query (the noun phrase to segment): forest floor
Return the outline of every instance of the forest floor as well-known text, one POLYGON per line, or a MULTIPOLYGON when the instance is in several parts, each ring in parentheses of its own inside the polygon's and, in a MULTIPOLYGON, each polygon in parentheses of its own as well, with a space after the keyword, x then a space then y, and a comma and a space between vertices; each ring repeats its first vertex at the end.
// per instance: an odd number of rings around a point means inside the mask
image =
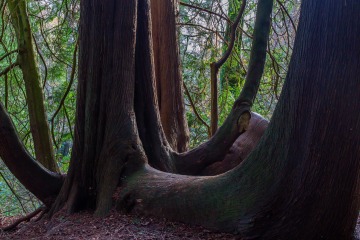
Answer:
MULTIPOLYGON (((191 227, 184 224, 151 218, 145 217, 139 217, 131 215, 124 215, 113 210, 107 218, 99 218, 93 217, 91 213, 86 212, 69 215, 62 212, 55 215, 51 220, 45 219, 36 222, 33 220, 29 222, 22 223, 14 230, 10 232, 0 232, 0 239, 42 239, 61 240, 84 239, 88 240, 97 239, 137 239, 141 240, 160 239, 214 239, 218 240, 227 239, 239 239, 236 235, 212 232, 206 229, 199 227, 191 227)), ((12 218, 0 218, 0 227, 4 227, 16 220, 13 216, 12 218)), ((358 223, 356 228, 355 239, 360 240, 360 219, 358 219, 358 223)))
MULTIPOLYGON (((100 239, 108 240, 111 239, 142 239, 146 240, 155 239, 220 239, 238 239, 235 235, 223 233, 216 233, 200 227, 191 227, 182 223, 170 222, 163 219, 158 219, 146 217, 139 217, 131 215, 125 215, 113 210, 107 218, 99 218, 93 217, 91 213, 85 212, 69 215, 62 212, 55 215, 51 220, 43 219, 37 222, 33 221, 22 223, 14 230, 10 232, 0 232, 0 239, 20 239, 24 240, 33 239, 69 240, 76 239, 87 239, 85 240, 100 239)), ((17 219, 13 217, 11 218, 0 218, 0 227, 7 226, 17 219)))

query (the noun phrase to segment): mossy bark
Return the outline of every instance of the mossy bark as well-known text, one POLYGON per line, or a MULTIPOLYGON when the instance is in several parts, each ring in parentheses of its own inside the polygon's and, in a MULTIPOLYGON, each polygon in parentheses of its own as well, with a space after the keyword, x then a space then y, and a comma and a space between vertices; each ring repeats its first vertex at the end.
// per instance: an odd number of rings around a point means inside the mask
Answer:
POLYGON ((146 165, 124 181, 121 190, 122 200, 118 207, 138 213, 149 214, 225 231, 236 232, 245 239, 352 239, 359 208, 359 185, 360 163, 359 159, 360 145, 360 115, 353 110, 360 108, 360 62, 355 60, 360 54, 360 43, 356 38, 360 33, 359 17, 360 5, 355 1, 348 1, 347 6, 337 1, 303 1, 301 17, 294 49, 294 53, 281 97, 269 126, 258 146, 242 164, 227 173, 210 177, 192 177, 160 172, 146 165))
POLYGON ((54 153, 44 104, 43 92, 41 86, 41 79, 38 68, 36 58, 34 47, 33 38, 27 11, 26 1, 22 0, 8 0, 8 6, 11 16, 12 24, 15 29, 19 52, 17 59, 22 72, 25 84, 27 101, 30 121, 30 129, 33 137, 36 159, 46 168, 54 172, 59 172, 59 169, 55 161, 54 153))

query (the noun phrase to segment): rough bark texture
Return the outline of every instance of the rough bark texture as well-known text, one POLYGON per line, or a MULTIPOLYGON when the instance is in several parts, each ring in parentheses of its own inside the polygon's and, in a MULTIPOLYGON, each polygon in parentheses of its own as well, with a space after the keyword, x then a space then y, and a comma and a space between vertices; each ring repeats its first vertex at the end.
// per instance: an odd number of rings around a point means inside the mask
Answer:
MULTIPOLYGON (((168 172, 175 172, 175 167, 172 160, 172 152, 177 149, 173 149, 169 141, 177 142, 176 138, 170 139, 168 142, 169 137, 167 137, 163 127, 161 120, 156 89, 160 85, 157 85, 156 76, 154 66, 154 52, 152 48, 151 22, 146 13, 149 9, 148 2, 142 0, 139 5, 138 22, 136 52, 136 67, 135 71, 136 76, 135 97, 135 109, 137 125, 140 138, 150 164, 157 169, 168 172)), ((176 120, 177 116, 166 116, 166 119, 171 121, 176 120)), ((171 96, 172 98, 168 99, 169 102, 176 100, 178 96, 171 96)), ((180 81, 180 79, 172 79, 175 81, 180 81)), ((174 130, 179 131, 175 126, 174 130)), ((153 0, 149 2, 153 5, 153 0)), ((168 107, 172 105, 171 104, 166 106, 168 107)), ((157 3, 160 7, 160 3, 157 3)))
POLYGON ((59 169, 56 163, 46 114, 42 89, 41 86, 41 79, 36 60, 34 46, 31 29, 28 17, 27 10, 26 1, 20 0, 8 0, 8 5, 11 15, 12 23, 15 30, 17 39, 19 52, 17 60, 22 71, 25 84, 27 101, 30 120, 30 129, 33 137, 36 159, 46 168, 54 172, 59 172, 59 169))
POLYGON ((188 150, 189 132, 186 119, 183 92, 182 88, 183 84, 181 73, 180 62, 179 49, 177 37, 176 18, 178 5, 179 0, 151 0, 152 37, 153 41, 154 59, 155 72, 157 88, 157 95, 162 126, 167 139, 170 145, 175 151, 182 152, 188 150))
POLYGON ((360 64, 358 60, 360 53, 360 43, 356 37, 360 34, 360 5, 356 0, 345 3, 337 1, 315 1, 303 0, 300 22, 292 59, 283 92, 270 124, 258 146, 242 164, 226 174, 210 177, 196 177, 182 176, 165 173, 147 167, 127 179, 127 188, 121 190, 127 201, 121 206, 130 210, 202 225, 219 230, 236 231, 246 239, 351 239, 359 210, 359 191, 360 115, 353 110, 360 108, 360 64))
POLYGON ((83 0, 81 4, 79 81, 78 89, 77 116, 75 131, 75 140, 68 177, 52 211, 62 207, 66 202, 69 212, 76 211, 83 208, 96 208, 96 215, 104 215, 111 207, 111 197, 117 185, 128 162, 136 162, 142 159, 139 140, 137 134, 135 115, 133 107, 134 101, 135 79, 135 42, 137 25, 137 1, 121 1, 111 0, 90 2, 83 0))
MULTIPOLYGON (((77 119, 75 131, 75 142, 68 177, 53 209, 55 211, 66 204, 70 212, 89 207, 96 208, 96 214, 101 215, 106 214, 111 206, 111 196, 117 185, 126 179, 125 173, 149 159, 149 163, 153 166, 164 171, 174 172, 178 171, 174 159, 177 153, 173 152, 166 139, 161 126, 155 93, 155 85, 151 38, 150 6, 148 0, 140 0, 139 4, 126 2, 109 1, 93 4, 83 1, 80 37, 80 68, 77 110, 77 119)), ((238 135, 246 129, 249 119, 249 105, 237 101, 227 124, 215 139, 210 146, 215 146, 217 142, 223 147, 220 154, 225 155, 238 135)), ((210 148, 202 148, 200 152, 204 153, 210 148)), ((206 159, 202 158, 204 162, 209 163, 206 159)))

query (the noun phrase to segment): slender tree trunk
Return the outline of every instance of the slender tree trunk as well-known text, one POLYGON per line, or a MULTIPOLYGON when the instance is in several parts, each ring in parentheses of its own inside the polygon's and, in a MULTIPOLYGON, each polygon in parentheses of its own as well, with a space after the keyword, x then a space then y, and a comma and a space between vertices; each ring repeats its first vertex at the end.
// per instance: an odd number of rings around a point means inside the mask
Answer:
POLYGON ((30 128, 33 138, 36 158, 46 168, 54 172, 59 172, 59 169, 55 161, 54 153, 44 104, 44 100, 41 85, 41 78, 39 73, 35 55, 34 46, 30 24, 28 17, 27 10, 26 1, 22 0, 9 0, 8 5, 12 20, 12 24, 15 30, 17 39, 19 52, 17 60, 21 68, 25 84, 27 101, 30 120, 30 128))
MULTIPOLYGON (((247 89, 242 91, 239 97, 235 102, 231 111, 221 127, 215 133, 209 141, 186 153, 178 154, 174 154, 175 162, 177 173, 192 175, 198 175, 215 162, 223 160, 233 144, 240 135, 248 127, 242 128, 240 122, 247 122, 244 113, 249 109, 253 102, 257 93, 264 67, 266 56, 267 40, 269 35, 270 25, 270 19, 273 1, 271 0, 259 0, 257 8, 256 19, 254 33, 254 39, 251 50, 251 57, 248 68, 249 70, 246 77, 247 89)), ((214 63, 215 67, 211 69, 217 71, 218 67, 224 63, 231 52, 234 42, 232 41, 225 54, 218 62, 214 63)), ((238 22, 240 19, 246 2, 242 0, 242 5, 237 17, 238 22)), ((235 22, 232 28, 232 40, 235 40, 235 22)), ((224 167, 223 169, 228 169, 229 166, 224 167)))
POLYGON ((175 151, 182 152, 188 150, 189 132, 185 114, 185 110, 183 92, 183 84, 180 65, 179 49, 177 36, 176 17, 178 10, 179 0, 151 0, 151 8, 152 30, 155 72, 157 88, 157 95, 162 126, 167 139, 170 145, 175 151))
MULTIPOLYGON (((224 89, 227 91, 235 92, 240 86, 241 88, 240 81, 245 78, 246 73, 244 71, 242 67, 237 60, 232 56, 224 65, 221 69, 219 78, 220 78, 221 89, 220 90, 224 89)), ((238 12, 241 6, 241 0, 233 0, 229 1, 228 16, 231 21, 235 21, 238 12)), ((242 52, 241 48, 243 36, 243 32, 238 30, 238 35, 235 41, 234 48, 235 49, 234 54, 240 57, 242 52)), ((227 22, 226 30, 225 35, 225 39, 228 43, 230 41, 231 27, 231 22, 227 22)), ((239 24, 241 28, 243 28, 244 22, 243 19, 239 24)), ((223 48, 224 54, 226 50, 226 44, 223 48)))

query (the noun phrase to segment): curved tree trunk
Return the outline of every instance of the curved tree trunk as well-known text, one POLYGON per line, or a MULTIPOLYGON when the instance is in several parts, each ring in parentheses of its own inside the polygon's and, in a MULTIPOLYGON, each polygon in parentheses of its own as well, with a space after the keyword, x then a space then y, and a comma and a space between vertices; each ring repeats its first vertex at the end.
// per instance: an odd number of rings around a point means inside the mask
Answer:
POLYGON ((181 74, 179 50, 177 35, 176 18, 179 2, 179 0, 150 0, 151 9, 153 49, 154 55, 155 76, 157 88, 157 96, 162 126, 168 142, 173 149, 178 152, 188 151, 189 131, 186 119, 183 92, 183 82, 181 74))
POLYGON ((15 128, 12 123, 9 116, 6 112, 1 103, 0 104, 0 156, 1 158, 9 169, 21 183, 47 206, 51 205, 59 192, 63 182, 63 177, 59 174, 50 172, 37 163, 29 154, 24 147, 18 137, 15 128))
POLYGON ((226 172, 238 166, 241 162, 245 160, 250 153, 256 146, 263 135, 268 125, 268 121, 260 115, 256 113, 251 113, 251 118, 247 130, 237 138, 223 159, 220 158, 215 162, 209 165, 200 171, 199 175, 208 176, 221 174, 226 172))
POLYGON ((246 239, 351 239, 359 210, 359 191, 360 115, 353 110, 360 108, 360 64, 357 60, 360 55, 360 43, 355 36, 360 34, 359 16, 360 6, 356 1, 348 1, 346 5, 337 1, 308 1, 303 2, 300 22, 292 59, 284 88, 270 125, 258 146, 242 164, 228 173, 212 177, 196 177, 182 176, 165 173, 146 167, 135 174, 126 181, 126 188, 121 190, 122 195, 126 202, 122 202, 120 206, 139 213, 145 213, 209 227, 214 229, 237 232, 246 239))
MULTIPOLYGON (((159 120, 157 104, 154 100, 150 89, 154 89, 153 72, 146 64, 138 71, 143 71, 142 83, 136 84, 137 88, 143 88, 148 90, 140 94, 141 90, 134 96, 140 100, 135 100, 135 105, 140 104, 136 109, 146 109, 152 113, 145 114, 145 112, 136 114, 140 136, 142 142, 150 165, 160 170, 182 174, 195 175, 199 175, 207 167, 215 162, 223 160, 231 147, 240 134, 245 131, 249 116, 247 113, 256 93, 264 67, 266 52, 267 41, 270 27, 270 17, 272 6, 272 0, 259 1, 259 9, 255 26, 254 43, 251 51, 260 54, 256 57, 257 61, 252 60, 249 66, 250 71, 245 80, 250 81, 256 86, 251 91, 251 98, 240 96, 238 100, 234 103, 232 110, 222 126, 210 140, 196 148, 187 152, 179 153, 172 151, 171 148, 163 135, 161 124, 159 120), (147 72, 141 70, 142 68, 147 69, 147 72)), ((148 58, 152 59, 152 53, 151 49, 144 47, 137 52, 141 52, 142 59, 148 58)), ((142 42, 149 41, 147 44, 143 43, 144 46, 152 43, 146 37, 142 37, 142 42)), ((148 65, 151 61, 152 60, 148 60, 148 65)), ((225 169, 229 167, 224 165, 225 169)), ((145 25, 151 23, 144 23, 145 25)))
POLYGON ((30 24, 28 17, 27 10, 26 1, 22 0, 9 0, 8 5, 12 20, 12 24, 15 29, 19 52, 17 60, 21 68, 25 84, 27 101, 30 120, 30 129, 33 137, 36 159, 45 167, 51 171, 55 172, 59 172, 59 169, 56 163, 46 114, 44 103, 43 92, 41 86, 41 79, 38 68, 35 55, 34 46, 30 24))
MULTIPOLYGON (((223 89, 228 90, 234 93, 236 89, 242 86, 241 82, 245 77, 246 73, 245 71, 236 59, 232 57, 227 61, 221 69, 219 77, 221 90, 223 89)), ((233 1, 229 1, 228 12, 228 16, 230 20, 226 24, 225 39, 228 43, 230 39, 231 29, 231 21, 235 21, 237 13, 241 6, 241 0, 235 0, 233 1)), ((239 31, 238 36, 235 41, 234 49, 237 51, 233 53, 237 55, 237 56, 241 56, 242 49, 241 48, 243 37, 243 31, 239 31)), ((240 28, 243 29, 244 21, 241 21, 239 24, 240 28)), ((223 52, 227 51, 226 50, 226 44, 223 48, 223 52)))

